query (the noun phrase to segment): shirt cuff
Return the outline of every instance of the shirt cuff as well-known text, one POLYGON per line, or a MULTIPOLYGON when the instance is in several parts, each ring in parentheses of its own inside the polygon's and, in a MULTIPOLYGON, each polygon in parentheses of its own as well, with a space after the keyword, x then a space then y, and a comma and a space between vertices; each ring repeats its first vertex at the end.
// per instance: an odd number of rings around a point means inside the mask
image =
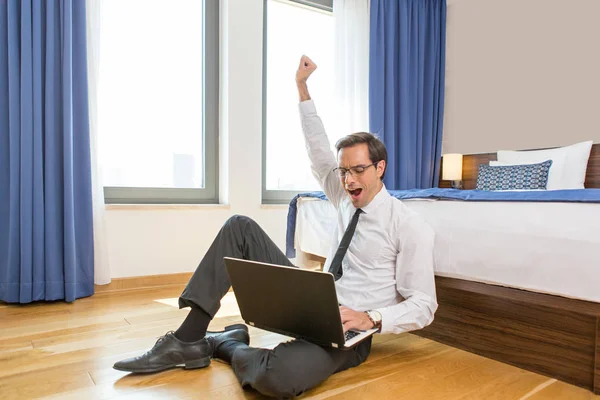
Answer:
POLYGON ((384 308, 382 309, 375 309, 375 311, 377 311, 381 314, 382 318, 382 322, 380 334, 393 332, 394 324, 394 312, 388 308, 384 308))
POLYGON ((316 114, 316 108, 312 99, 311 100, 307 100, 300 103, 299 106, 300 111, 302 115, 305 115, 316 114))

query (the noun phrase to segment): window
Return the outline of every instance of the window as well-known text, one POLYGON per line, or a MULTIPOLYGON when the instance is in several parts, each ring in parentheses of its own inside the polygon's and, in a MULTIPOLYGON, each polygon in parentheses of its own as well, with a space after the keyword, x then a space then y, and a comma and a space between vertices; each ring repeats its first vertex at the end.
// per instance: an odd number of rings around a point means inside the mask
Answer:
POLYGON ((99 79, 98 84, 98 112, 99 152, 107 203, 213 203, 218 201, 217 178, 218 80, 218 1, 178 0, 170 1, 167 8, 163 0, 102 0, 101 11, 99 79))
POLYGON ((334 24, 330 1, 297 1, 265 0, 265 6, 264 95, 263 138, 263 203, 281 203, 289 201, 296 193, 320 189, 311 172, 298 114, 298 96, 294 78, 300 58, 304 53, 312 58, 319 67, 309 81, 309 90, 327 130, 332 147, 339 136, 332 129, 334 105, 334 24))

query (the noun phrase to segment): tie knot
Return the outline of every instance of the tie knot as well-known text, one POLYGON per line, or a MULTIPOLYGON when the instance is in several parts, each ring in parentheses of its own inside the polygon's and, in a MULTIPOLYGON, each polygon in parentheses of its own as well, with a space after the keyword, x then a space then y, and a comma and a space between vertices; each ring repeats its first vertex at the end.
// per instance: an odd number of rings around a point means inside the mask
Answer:
POLYGON ((355 212, 355 215, 359 215, 364 212, 362 209, 358 208, 355 212))

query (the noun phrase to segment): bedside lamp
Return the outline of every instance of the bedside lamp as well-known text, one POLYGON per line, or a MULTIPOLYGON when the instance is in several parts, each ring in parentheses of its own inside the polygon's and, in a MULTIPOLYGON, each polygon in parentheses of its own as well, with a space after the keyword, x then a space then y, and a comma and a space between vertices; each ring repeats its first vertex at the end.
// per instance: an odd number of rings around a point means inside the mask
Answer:
POLYGON ((452 181, 452 188, 458 189, 462 189, 462 177, 463 155, 461 154, 452 153, 443 155, 443 166, 442 164, 443 174, 442 179, 452 181))

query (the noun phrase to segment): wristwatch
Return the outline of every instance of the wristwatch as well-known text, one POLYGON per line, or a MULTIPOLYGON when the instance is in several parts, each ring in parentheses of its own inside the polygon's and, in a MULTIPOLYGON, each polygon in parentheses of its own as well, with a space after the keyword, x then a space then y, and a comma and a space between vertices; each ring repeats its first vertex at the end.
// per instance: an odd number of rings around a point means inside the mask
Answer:
POLYGON ((379 333, 381 331, 382 323, 382 317, 381 313, 375 310, 368 310, 370 311, 366 311, 366 313, 376 329, 377 329, 379 333))

